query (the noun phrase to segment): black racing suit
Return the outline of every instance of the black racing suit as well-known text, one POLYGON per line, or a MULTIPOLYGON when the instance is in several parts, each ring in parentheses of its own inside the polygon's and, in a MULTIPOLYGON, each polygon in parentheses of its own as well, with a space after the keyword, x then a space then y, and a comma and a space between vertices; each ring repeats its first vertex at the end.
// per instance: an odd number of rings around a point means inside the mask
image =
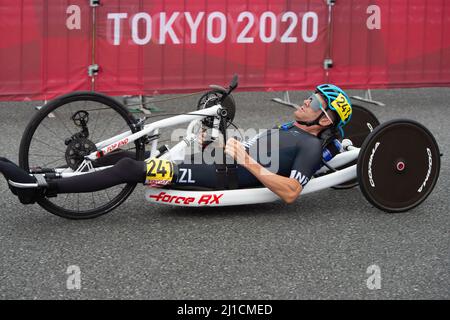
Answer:
MULTIPOLYGON (((321 141, 315 136, 305 131, 300 129, 291 122, 276 128, 262 132, 248 141, 243 143, 246 149, 247 153, 265 168, 274 173, 283 176, 297 179, 303 187, 307 184, 312 175, 318 170, 322 163, 322 146, 321 141)), ((178 171, 175 183, 176 186, 188 186, 212 188, 216 188, 219 184, 216 172, 217 166, 203 163, 197 164, 190 164, 185 162, 177 165, 178 171)), ((248 188, 262 186, 261 182, 243 166, 237 165, 236 172, 238 183, 238 188, 248 188)))

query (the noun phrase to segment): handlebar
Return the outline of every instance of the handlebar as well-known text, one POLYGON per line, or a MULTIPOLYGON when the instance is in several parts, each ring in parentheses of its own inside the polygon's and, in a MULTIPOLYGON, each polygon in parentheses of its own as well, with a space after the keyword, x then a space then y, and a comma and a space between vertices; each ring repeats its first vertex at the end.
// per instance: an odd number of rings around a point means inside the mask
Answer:
POLYGON ((235 74, 234 75, 228 88, 228 89, 218 85, 210 85, 209 87, 222 93, 221 101, 223 102, 226 98, 234 90, 238 87, 238 76, 239 75, 235 74))
POLYGON ((238 87, 238 76, 239 75, 235 74, 234 75, 231 82, 229 87, 228 94, 229 94, 235 89, 238 87))

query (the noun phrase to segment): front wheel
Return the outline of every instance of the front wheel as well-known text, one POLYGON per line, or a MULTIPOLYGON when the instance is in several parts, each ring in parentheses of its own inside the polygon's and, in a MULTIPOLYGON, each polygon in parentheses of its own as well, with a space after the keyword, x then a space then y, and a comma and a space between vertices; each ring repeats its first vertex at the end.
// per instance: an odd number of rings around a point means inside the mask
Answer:
MULTIPOLYGON (((33 118, 25 130, 20 144, 19 159, 19 164, 23 169, 32 172, 39 168, 45 168, 63 170, 69 173, 77 170, 83 161, 85 156, 95 151, 97 143, 127 131, 136 132, 136 121, 131 113, 117 101, 107 96, 91 92, 76 92, 55 99, 44 106, 33 118)), ((87 193, 63 194, 50 198, 45 197, 38 200, 38 204, 49 212, 62 217, 72 219, 84 219, 93 218, 105 214, 120 205, 131 194, 135 187, 136 183, 125 183, 100 191, 87 193)), ((119 149, 125 154, 137 160, 144 160, 144 145, 137 141, 119 149)), ((118 159, 107 164, 112 166, 118 159)))

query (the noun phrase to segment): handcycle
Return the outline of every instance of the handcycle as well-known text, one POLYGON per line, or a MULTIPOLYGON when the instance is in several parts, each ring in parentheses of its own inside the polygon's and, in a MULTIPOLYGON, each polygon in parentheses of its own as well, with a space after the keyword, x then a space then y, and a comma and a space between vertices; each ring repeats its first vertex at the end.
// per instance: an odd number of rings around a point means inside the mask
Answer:
MULTIPOLYGON (((197 110, 183 114, 179 114, 147 124, 148 117, 139 119, 127 110, 120 101, 102 94, 91 92, 77 92, 68 94, 50 101, 36 113, 26 128, 20 144, 19 165, 37 178, 38 183, 31 184, 8 182, 18 188, 35 188, 42 179, 62 179, 106 169, 115 164, 116 159, 125 155, 137 160, 147 160, 154 158, 173 160, 182 157, 188 148, 197 142, 199 128, 212 128, 211 139, 226 138, 227 128, 233 124, 237 105, 231 93, 238 85, 238 79, 235 75, 228 88, 213 85, 198 101, 197 110), (162 129, 188 123, 184 138, 173 146, 160 145, 162 129)), ((352 122, 346 127, 346 138, 333 137, 327 142, 339 145, 339 150, 323 161, 323 165, 302 191, 303 195, 328 188, 345 189, 358 186, 367 200, 376 207, 387 212, 402 212, 410 210, 422 203, 432 191, 439 176, 441 155, 435 139, 428 129, 416 121, 405 119, 396 119, 381 124, 370 111, 361 106, 354 105, 352 122)), ((181 206, 227 206, 265 203, 279 200, 278 196, 265 187, 213 190, 181 189, 170 186, 162 188, 145 187, 145 198, 148 202, 181 206)), ((97 217, 116 208, 128 198, 136 187, 136 183, 125 183, 111 188, 95 192, 43 197, 36 202, 46 210, 61 217, 73 219, 84 219, 97 217)), ((327 152, 328 143, 323 146, 327 152)))

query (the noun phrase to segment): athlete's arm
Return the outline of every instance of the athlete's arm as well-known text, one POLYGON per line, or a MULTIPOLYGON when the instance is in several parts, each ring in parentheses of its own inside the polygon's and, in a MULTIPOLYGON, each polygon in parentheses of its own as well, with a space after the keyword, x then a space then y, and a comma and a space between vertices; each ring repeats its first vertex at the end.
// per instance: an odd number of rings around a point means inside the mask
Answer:
POLYGON ((241 143, 233 138, 229 138, 227 142, 225 152, 250 172, 263 184, 287 203, 293 203, 302 191, 302 186, 298 180, 275 174, 271 172, 262 166, 247 153, 241 143))

